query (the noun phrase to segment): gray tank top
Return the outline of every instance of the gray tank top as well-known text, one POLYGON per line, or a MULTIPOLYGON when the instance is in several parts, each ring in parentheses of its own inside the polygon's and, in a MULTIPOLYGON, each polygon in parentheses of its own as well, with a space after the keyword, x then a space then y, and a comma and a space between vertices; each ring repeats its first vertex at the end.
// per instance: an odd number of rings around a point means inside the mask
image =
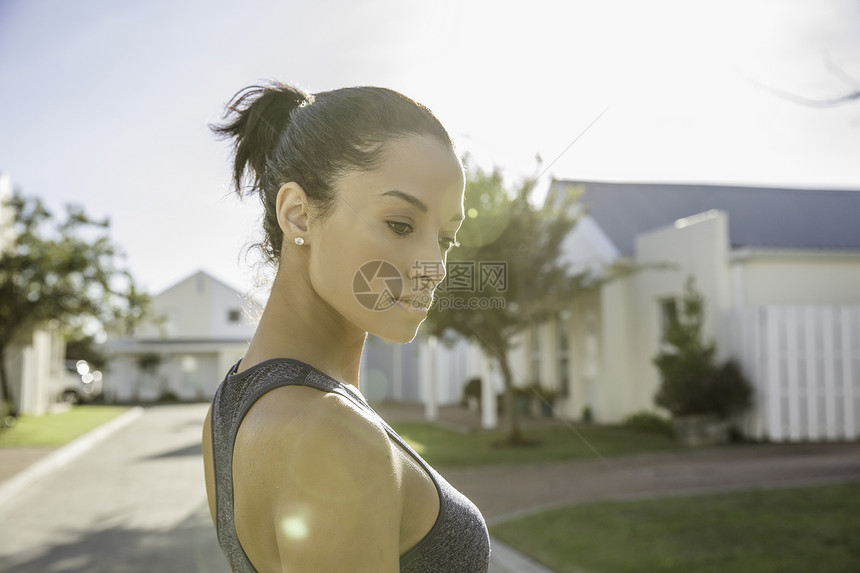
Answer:
POLYGON ((335 393, 352 401, 382 423, 390 437, 410 454, 427 472, 437 488, 440 504, 437 520, 424 538, 400 557, 400 573, 484 573, 488 571, 490 549, 488 531, 482 515, 471 501, 454 488, 431 467, 372 409, 357 391, 303 362, 285 358, 268 360, 235 375, 238 363, 233 367, 219 387, 213 400, 211 421, 216 507, 216 528, 219 543, 226 555, 233 573, 257 573, 239 542, 234 522, 232 466, 234 442, 241 422, 252 405, 267 392, 279 387, 291 385, 309 386, 325 392, 335 393))

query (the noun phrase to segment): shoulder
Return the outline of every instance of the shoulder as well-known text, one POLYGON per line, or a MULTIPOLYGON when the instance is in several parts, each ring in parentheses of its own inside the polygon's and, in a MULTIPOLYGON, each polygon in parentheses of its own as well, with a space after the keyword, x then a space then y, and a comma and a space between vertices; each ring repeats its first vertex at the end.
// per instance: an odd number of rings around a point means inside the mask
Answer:
POLYGON ((273 544, 278 547, 281 563, 299 570, 343 570, 352 566, 357 571, 388 571, 398 563, 398 542, 403 503, 394 447, 382 426, 345 397, 305 387, 284 387, 267 393, 250 410, 241 424, 234 451, 234 494, 237 529, 243 544, 265 534, 252 524, 275 523, 273 544), (332 538, 339 538, 339 552, 330 552, 332 538))
POLYGON ((328 498, 339 497, 343 503, 352 502, 359 503, 376 497, 379 503, 395 503, 399 490, 398 466, 395 448, 382 425, 346 397, 306 387, 292 386, 279 388, 264 395, 248 412, 239 429, 234 448, 234 472, 237 482, 245 478, 256 484, 272 486, 266 494, 270 502, 306 496, 316 497, 323 491, 328 498))
POLYGON ((350 400, 340 395, 302 386, 287 386, 268 392, 251 407, 241 424, 236 442, 236 453, 243 455, 262 455, 268 465, 275 467, 286 465, 294 470, 308 464, 315 467, 322 463, 334 462, 346 465, 351 461, 361 461, 361 466, 367 466, 370 460, 382 464, 364 470, 387 469, 391 466, 393 447, 383 426, 350 400), (274 452, 281 453, 276 457, 265 455, 274 452))

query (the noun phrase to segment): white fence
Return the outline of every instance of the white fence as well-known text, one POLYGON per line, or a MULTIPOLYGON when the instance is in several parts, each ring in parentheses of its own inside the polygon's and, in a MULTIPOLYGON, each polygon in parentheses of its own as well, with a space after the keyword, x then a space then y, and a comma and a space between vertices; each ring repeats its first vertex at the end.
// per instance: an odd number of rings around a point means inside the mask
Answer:
POLYGON ((779 441, 817 441, 852 440, 860 438, 860 306, 765 306, 725 311, 722 316, 722 353, 737 358, 755 389, 754 411, 747 417, 745 430, 748 436, 779 441))

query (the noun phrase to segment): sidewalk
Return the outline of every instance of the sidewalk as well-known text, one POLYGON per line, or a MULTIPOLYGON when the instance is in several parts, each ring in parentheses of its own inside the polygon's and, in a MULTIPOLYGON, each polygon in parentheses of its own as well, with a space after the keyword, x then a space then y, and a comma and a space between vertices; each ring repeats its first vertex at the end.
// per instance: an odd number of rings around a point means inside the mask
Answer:
POLYGON ((44 447, 10 447, 0 448, 0 485, 18 474, 25 468, 37 462, 57 449, 58 448, 46 446, 44 447))

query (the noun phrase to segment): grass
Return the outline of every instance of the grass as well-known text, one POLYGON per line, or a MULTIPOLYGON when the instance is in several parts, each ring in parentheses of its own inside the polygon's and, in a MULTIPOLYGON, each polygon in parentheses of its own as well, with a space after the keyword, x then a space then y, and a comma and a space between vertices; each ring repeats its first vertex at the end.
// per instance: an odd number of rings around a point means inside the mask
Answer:
POLYGON ((535 558, 559 573, 618 573, 647 571, 653 573, 742 571, 746 573, 826 571, 830 573, 860 571, 860 483, 780 490, 758 491, 632 502, 603 502, 549 511, 491 527, 493 535, 535 558))
POLYGON ((59 446, 67 443, 94 428, 112 419, 128 409, 124 407, 95 405, 84 405, 74 407, 67 411, 59 413, 40 416, 22 416, 13 427, 0 429, 0 447, 53 446, 59 446))
POLYGON ((523 430, 526 437, 536 441, 536 445, 517 447, 499 447, 495 444, 505 436, 503 431, 479 432, 471 434, 463 434, 424 423, 405 422, 392 424, 396 431, 423 457, 434 467, 462 467, 501 464, 519 464, 578 459, 598 459, 596 455, 582 439, 586 440, 603 456, 611 456, 647 452, 677 450, 683 448, 669 436, 633 430, 616 426, 576 426, 575 430, 565 427, 559 427, 523 430))

